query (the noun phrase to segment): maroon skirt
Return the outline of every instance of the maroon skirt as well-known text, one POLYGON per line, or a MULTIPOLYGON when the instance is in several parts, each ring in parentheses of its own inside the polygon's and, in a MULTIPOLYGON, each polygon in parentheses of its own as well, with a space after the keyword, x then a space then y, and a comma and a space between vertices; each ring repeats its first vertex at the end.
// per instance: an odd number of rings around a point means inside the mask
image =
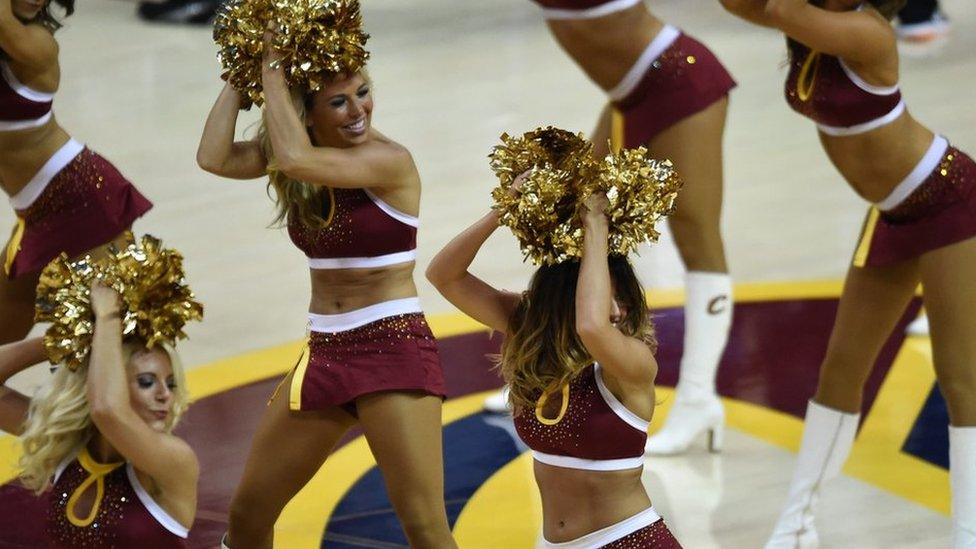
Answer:
POLYGON ((616 111, 614 132, 612 136, 614 148, 634 148, 646 144, 661 132, 678 122, 703 110, 728 94, 737 84, 719 60, 707 47, 682 32, 650 65, 635 88, 623 98, 613 103, 616 111))
MULTIPOLYGON (((107 243, 131 227, 133 222, 152 208, 152 204, 108 161, 86 147, 51 178, 39 196, 26 208, 15 210, 23 229, 18 243, 11 241, 7 246, 18 245, 15 250, 7 250, 3 258, 12 258, 7 269, 7 276, 12 279, 22 275, 40 272, 48 263, 63 253, 75 257, 107 243)), ((14 228, 14 236, 18 234, 18 227, 14 228)))
POLYGON ((308 343, 295 369, 289 390, 290 409, 298 411, 321 410, 336 406, 342 407, 355 416, 355 399, 370 393, 393 391, 413 391, 445 398, 446 394, 442 370, 436 342, 422 313, 408 313, 382 318, 353 329, 337 332, 310 331, 308 343))
POLYGON ((874 207, 869 210, 855 254, 853 264, 858 267, 882 267, 918 257, 928 252, 976 237, 976 164, 968 155, 949 145, 937 165, 924 181, 906 199, 890 210, 881 211, 874 207))

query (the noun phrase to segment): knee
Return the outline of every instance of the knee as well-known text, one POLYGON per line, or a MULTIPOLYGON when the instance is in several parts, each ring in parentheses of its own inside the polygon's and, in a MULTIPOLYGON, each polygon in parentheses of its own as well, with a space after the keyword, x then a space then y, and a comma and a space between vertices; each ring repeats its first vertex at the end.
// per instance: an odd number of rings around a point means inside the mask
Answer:
POLYGON ((263 540, 270 538, 277 515, 273 509, 268 508, 267 502, 254 493, 240 491, 234 496, 229 511, 229 530, 233 548, 263 546, 263 540))
POLYGON ((853 362, 837 356, 829 356, 822 364, 818 384, 816 401, 824 405, 839 410, 851 413, 856 413, 860 411, 864 386, 871 368, 862 368, 854 366, 853 362))

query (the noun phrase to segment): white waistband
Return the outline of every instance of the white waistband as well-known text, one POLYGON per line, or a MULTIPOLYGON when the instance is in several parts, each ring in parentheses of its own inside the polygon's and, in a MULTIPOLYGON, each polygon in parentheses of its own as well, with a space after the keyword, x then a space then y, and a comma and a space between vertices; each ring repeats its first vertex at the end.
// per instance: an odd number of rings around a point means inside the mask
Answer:
POLYGON ((567 542, 554 543, 543 539, 543 547, 547 549, 596 549, 602 547, 655 523, 662 519, 653 506, 639 513, 612 525, 567 542))
POLYGON ((875 204, 878 209, 884 211, 894 208, 911 195, 927 178, 939 164, 948 147, 948 141, 940 135, 936 135, 926 153, 911 172, 899 183, 885 199, 875 204))
POLYGON ((23 210, 31 206, 34 202, 43 192, 52 179, 84 149, 84 145, 70 138, 58 151, 53 154, 33 177, 23 189, 9 199, 14 209, 23 210))
POLYGON ((533 456, 535 460, 545 464, 559 467, 595 471, 613 471, 635 469, 643 466, 645 459, 643 455, 628 458, 599 460, 586 459, 567 456, 553 455, 537 451, 533 451, 533 456))
POLYGON ((574 20, 599 18, 616 12, 623 11, 640 3, 644 0, 613 0, 601 5, 586 9, 542 8, 543 18, 551 20, 574 20))
POLYGON ((10 132, 39 127, 45 125, 53 116, 53 111, 48 111, 47 113, 36 119, 12 121, 0 121, 0 132, 10 132))
POLYGON ((680 30, 670 25, 665 25, 645 49, 637 60, 616 86, 607 92, 611 100, 619 101, 627 97, 640 82, 648 69, 660 56, 681 34, 680 30))
POLYGON ((894 121, 905 111, 906 107, 904 100, 900 100, 898 104, 893 109, 883 116, 867 122, 851 126, 845 127, 832 126, 817 124, 818 129, 825 134, 833 136, 846 136, 864 133, 884 126, 894 121))
POLYGON ((416 249, 402 252, 370 257, 319 258, 308 258, 309 267, 312 269, 321 269, 325 270, 336 269, 375 268, 410 262, 416 260, 416 249))
POLYGON ((308 314, 310 330, 316 332, 334 333, 350 330, 389 317, 403 314, 422 313, 419 297, 411 297, 383 302, 344 313, 327 315, 311 313, 308 314))

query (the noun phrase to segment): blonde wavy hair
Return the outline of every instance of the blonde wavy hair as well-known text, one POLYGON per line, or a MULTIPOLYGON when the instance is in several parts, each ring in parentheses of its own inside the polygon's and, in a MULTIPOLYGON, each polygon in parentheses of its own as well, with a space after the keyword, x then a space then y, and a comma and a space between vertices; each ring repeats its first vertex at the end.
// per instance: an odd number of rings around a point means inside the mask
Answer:
MULTIPOLYGON (((324 202, 329 199, 329 193, 323 192, 323 187, 309 184, 289 177, 279 170, 268 131, 265 112, 263 111, 256 137, 262 153, 267 161, 267 169, 269 178, 268 187, 269 195, 274 191, 273 199, 276 207, 276 214, 270 226, 281 227, 286 225, 291 214, 303 225, 315 229, 321 229, 328 226, 328 214, 333 204, 324 202)), ((304 88, 296 87, 290 90, 292 104, 300 120, 307 125, 307 114, 311 107, 314 95, 304 88)), ((367 71, 363 69, 357 74, 362 76, 370 87, 371 93, 373 84, 367 71)))
MULTIPOLYGON (((24 431, 21 437, 24 452, 20 460, 21 480, 25 486, 39 493, 47 488, 58 466, 67 458, 89 442, 96 429, 92 422, 86 389, 87 369, 87 365, 73 371, 61 366, 31 400, 24 431)), ((171 432, 188 406, 188 395, 184 370, 177 354, 171 347, 164 345, 159 347, 169 356, 175 383, 172 414, 167 418, 166 431, 171 432)), ((126 341, 123 345, 123 356, 125 360, 127 375, 133 357, 147 350, 141 341, 126 341)))
MULTIPOLYGON (((524 292, 509 322, 509 333, 503 342, 496 362, 503 378, 510 389, 510 401, 516 414, 534 409, 539 398, 546 391, 553 392, 572 380, 582 369, 593 363, 593 359, 586 350, 576 331, 575 318, 575 296, 580 264, 577 260, 541 267, 533 275, 528 291, 524 292)), ((615 286, 616 298, 626 309, 625 316, 617 326, 626 335, 642 339, 655 351, 657 346, 652 323, 642 287, 628 260, 622 256, 610 256, 608 260, 611 277, 615 286)))

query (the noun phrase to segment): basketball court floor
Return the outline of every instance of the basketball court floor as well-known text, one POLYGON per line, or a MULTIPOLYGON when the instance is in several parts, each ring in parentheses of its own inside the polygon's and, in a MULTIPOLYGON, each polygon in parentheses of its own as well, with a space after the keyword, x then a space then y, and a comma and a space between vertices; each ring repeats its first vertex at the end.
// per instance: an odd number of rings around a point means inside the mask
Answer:
MULTIPOLYGON (((273 210, 263 181, 226 181, 198 170, 193 157, 205 117, 222 84, 209 29, 140 24, 129 4, 106 0, 86 0, 61 33, 62 86, 55 103, 56 116, 74 136, 113 161, 157 206, 135 229, 156 235, 185 254, 188 280, 206 307, 205 319, 180 346, 195 401, 179 430, 198 451, 203 469, 199 510, 191 538, 192 547, 213 547, 226 525, 228 504, 242 470, 252 432, 277 379, 294 364, 304 332, 308 293, 306 261, 281 230, 267 228, 273 210)), ((711 455, 700 442, 687 456, 648 459, 643 475, 653 502, 688 549, 761 547, 785 498, 807 399, 812 395, 846 267, 867 207, 845 185, 820 150, 813 126, 790 112, 781 97, 785 52, 781 35, 737 21, 712 0, 660 0, 650 7, 710 46, 736 76, 726 137, 725 240, 737 298, 733 329, 718 380, 729 417, 725 451, 711 455)), ((440 343, 450 395, 443 408, 447 500, 451 524, 462 548, 533 548, 539 535, 541 512, 526 450, 516 438, 510 419, 481 412, 482 398, 500 384, 487 358, 501 341, 448 305, 419 274, 442 245, 489 207, 493 179, 485 157, 502 132, 519 133, 545 124, 588 133, 605 99, 550 39, 536 7, 526 0, 494 0, 490 2, 363 0, 376 102, 373 125, 411 149, 424 180, 418 265, 420 295, 440 343)), ((946 411, 934 380, 928 339, 904 336, 903 328, 919 311, 915 302, 883 352, 867 391, 865 418, 844 475, 825 490, 818 521, 823 548, 936 548, 949 546, 946 411)), ((406 547, 365 440, 352 434, 285 511, 276 530, 280 548, 406 547)), ((976 4, 967 0, 943 1, 955 27, 950 43, 925 57, 903 57, 901 86, 913 114, 965 151, 976 152, 976 109, 971 105, 976 79, 976 4)), ((661 347, 660 401, 652 431, 666 416, 681 354, 683 269, 666 233, 660 244, 642 249, 635 261, 654 308, 661 347)), ((489 242, 473 270, 496 285, 515 290, 525 287, 532 268, 522 262, 515 240, 503 229, 489 242)), ((0 489, 0 547, 29 547, 30 525, 10 526, 29 500, 9 486, 0 489)), ((15 477, 16 439, 0 435, 0 482, 15 477)), ((27 391, 48 374, 42 366, 13 381, 27 391)), ((0 227, 13 224, 11 211, 2 209, 0 227)), ((255 122, 256 111, 241 117, 255 122)))

